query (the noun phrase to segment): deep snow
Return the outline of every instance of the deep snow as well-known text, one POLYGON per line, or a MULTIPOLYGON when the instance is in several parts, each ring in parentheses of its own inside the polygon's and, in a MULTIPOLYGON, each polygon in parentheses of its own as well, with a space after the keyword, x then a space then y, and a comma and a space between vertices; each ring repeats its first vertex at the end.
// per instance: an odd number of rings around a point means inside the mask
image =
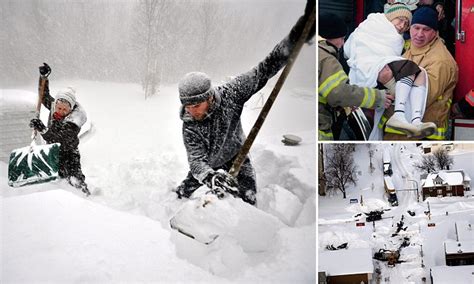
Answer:
MULTIPOLYGON (((349 249, 368 248, 372 249, 372 255, 380 249, 397 249, 405 237, 410 237, 410 246, 402 249, 400 259, 406 261, 392 268, 387 266, 387 262, 373 261, 375 269, 381 270, 379 274, 374 273, 374 280, 383 283, 421 283, 424 276, 430 284, 430 268, 434 268, 438 277, 443 270, 446 275, 447 268, 445 264, 444 247, 443 242, 449 239, 455 240, 455 225, 474 223, 474 199, 469 191, 466 197, 429 198, 425 201, 417 203, 416 192, 399 190, 413 188, 417 183, 421 187, 418 171, 412 165, 421 159, 422 149, 413 143, 377 143, 370 146, 374 153, 373 163, 376 170, 371 174, 369 168, 369 144, 357 144, 354 154, 354 161, 358 166, 357 173, 358 181, 356 186, 351 185, 347 191, 347 198, 343 200, 341 192, 318 197, 318 247, 319 257, 318 272, 326 269, 328 265, 321 266, 321 253, 327 251, 326 246, 331 245, 336 247, 347 242, 349 249), (388 204, 383 185, 383 153, 385 149, 390 153, 393 170, 392 180, 397 191, 399 207, 392 207, 388 204), (383 209, 390 209, 381 216, 386 218, 375 222, 375 228, 372 222, 365 222, 365 214, 358 221, 366 224, 357 228, 355 216, 360 213, 383 209), (398 236, 392 237, 403 214, 406 232, 402 231, 398 236), (428 200, 431 211, 431 220, 424 212, 428 210, 428 200), (416 213, 413 217, 408 214, 408 209, 416 213), (350 199, 358 199, 357 203, 350 203, 350 199), (427 223, 434 223, 435 227, 429 227, 427 223), (363 204, 359 204, 362 196, 363 204)), ((455 144, 454 149, 450 154, 454 160, 453 169, 464 169, 472 179, 474 172, 472 161, 474 157, 474 144, 455 144)), ((456 272, 451 275, 452 283, 470 283, 466 281, 474 270, 474 266, 458 266, 456 272)), ((357 267, 358 259, 353 259, 346 268, 346 272, 357 267)), ((446 278, 436 278, 442 282, 446 278)), ((471 231, 471 242, 473 236, 471 231)))
MULTIPOLYGON (((181 136, 181 122, 178 117, 179 101, 176 86, 163 86, 160 95, 144 100, 140 85, 83 81, 56 81, 50 79, 51 94, 70 84, 76 88, 78 101, 84 106, 92 124, 89 132, 82 136, 80 147, 83 171, 93 194, 87 199, 63 180, 13 189, 7 186, 7 164, 0 161, 2 239, 1 282, 9 283, 22 281, 81 282, 141 281, 152 282, 222 282, 253 283, 257 282, 280 283, 315 283, 316 230, 315 225, 315 129, 313 89, 283 89, 272 109, 250 153, 257 173, 258 193, 258 209, 253 208, 248 218, 277 220, 278 226, 274 233, 258 241, 266 245, 264 249, 253 251, 231 236, 223 236, 207 247, 170 229, 169 220, 186 201, 177 199, 171 190, 179 184, 188 171, 186 155, 181 136), (299 146, 285 146, 281 141, 283 134, 296 134, 304 139, 299 146)), ((248 133, 262 105, 262 98, 267 98, 275 81, 270 81, 266 88, 252 98, 247 104, 242 117, 244 132, 248 133)), ((238 217, 222 214, 213 221, 238 217)), ((241 200, 229 200, 222 203, 223 209, 231 203, 241 200)), ((34 92, 35 86, 19 88, 34 92)))

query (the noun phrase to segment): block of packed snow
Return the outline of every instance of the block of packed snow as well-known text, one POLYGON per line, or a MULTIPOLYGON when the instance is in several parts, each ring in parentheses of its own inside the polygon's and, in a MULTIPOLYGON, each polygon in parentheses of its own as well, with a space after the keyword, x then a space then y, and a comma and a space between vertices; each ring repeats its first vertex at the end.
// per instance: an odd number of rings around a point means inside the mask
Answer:
POLYGON ((258 206, 261 209, 277 217, 284 223, 290 226, 293 226, 303 207, 302 203, 300 201, 297 196, 288 190, 278 185, 271 185, 266 188, 260 189, 257 194, 258 206))
POLYGON ((223 199, 218 199, 215 195, 209 194, 197 198, 191 199, 182 205, 170 222, 171 227, 196 240, 203 243, 212 244, 218 238, 226 237, 235 239, 245 252, 257 252, 266 251, 271 245, 275 237, 278 230, 285 226, 277 218, 244 202, 239 198, 228 197, 223 199))

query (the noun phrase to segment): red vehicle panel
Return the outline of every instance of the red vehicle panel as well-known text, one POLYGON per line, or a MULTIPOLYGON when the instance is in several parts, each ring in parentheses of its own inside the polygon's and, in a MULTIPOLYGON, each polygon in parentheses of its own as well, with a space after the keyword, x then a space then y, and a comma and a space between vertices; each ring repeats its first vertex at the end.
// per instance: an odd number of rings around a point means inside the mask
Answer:
POLYGON ((466 95, 468 91, 474 88, 474 12, 474 0, 457 0, 456 19, 456 30, 455 53, 455 58, 458 64, 459 70, 459 79, 454 97, 454 101, 458 101, 466 95))

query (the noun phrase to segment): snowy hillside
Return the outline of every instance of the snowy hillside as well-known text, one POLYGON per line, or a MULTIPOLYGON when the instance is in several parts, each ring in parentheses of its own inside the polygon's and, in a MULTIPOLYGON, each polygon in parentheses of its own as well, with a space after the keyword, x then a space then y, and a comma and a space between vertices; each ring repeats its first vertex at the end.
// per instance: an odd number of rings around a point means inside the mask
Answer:
MULTIPOLYGON (((318 196, 318 248, 319 256, 318 271, 329 271, 337 263, 328 263, 329 258, 323 256, 331 247, 336 248, 346 243, 348 251, 366 248, 372 250, 372 256, 381 249, 390 250, 398 250, 401 246, 399 262, 392 267, 385 261, 373 260, 373 281, 377 283, 424 283, 423 279, 430 281, 430 268, 438 276, 438 280, 447 278, 439 275, 449 275, 450 283, 470 283, 471 273, 474 269, 472 265, 458 266, 455 273, 447 267, 445 260, 444 242, 448 240, 456 241, 455 227, 465 227, 471 240, 474 238, 469 225, 474 222, 474 199, 471 192, 467 191, 465 197, 430 197, 423 202, 421 196, 418 203, 416 191, 412 190, 418 186, 421 191, 420 174, 413 164, 421 160, 423 149, 412 143, 394 144, 381 143, 377 144, 357 144, 354 156, 358 181, 356 186, 351 185, 347 192, 347 198, 343 200, 341 192, 331 192, 324 196, 318 196), (399 206, 390 206, 384 188, 384 178, 382 160, 384 149, 390 153, 393 174, 391 178, 398 197, 399 206), (367 213, 375 210, 383 211, 381 220, 373 222, 366 221, 367 213), (375 168, 372 174, 369 167, 369 149, 374 151, 373 163, 375 168), (430 215, 425 214, 428 210, 428 202, 430 206, 430 215)), ((466 173, 472 177, 474 170, 472 163, 474 156, 474 149, 468 145, 455 144, 454 150, 450 152, 454 162, 452 169, 464 169, 466 173)), ((352 273, 351 269, 356 269, 361 259, 349 259, 344 273, 352 273)), ((434 283, 447 283, 442 281, 434 283)))
MULTIPOLYGON (((144 100, 140 85, 83 81, 51 82, 50 86, 52 94, 68 84, 76 87, 78 101, 83 105, 91 119, 91 130, 81 137, 80 147, 83 171, 93 195, 87 198, 63 181, 12 189, 7 186, 7 163, 0 162, 2 236, 1 283, 45 281, 62 283, 69 282, 90 282, 103 283, 117 281, 171 282, 242 283, 315 283, 315 255, 315 130, 313 89, 283 89, 268 117, 250 153, 257 173, 258 193, 258 209, 247 210, 250 218, 276 220, 278 229, 264 240, 266 247, 258 251, 252 251, 231 236, 223 236, 207 247, 171 229, 168 221, 187 200, 176 200, 176 194, 172 191, 184 178, 188 170, 186 155, 181 136, 181 122, 178 116, 179 103, 176 86, 164 86, 160 95, 144 100), (283 134, 295 134, 303 139, 299 146, 285 146, 281 141, 283 134)), ((244 131, 248 133, 262 105, 262 98, 267 98, 273 85, 270 81, 269 87, 257 94, 247 103, 243 117, 244 131)), ((227 220, 240 217, 223 214, 212 218, 227 220)), ((35 86, 26 86, 25 90, 34 91, 35 86)))

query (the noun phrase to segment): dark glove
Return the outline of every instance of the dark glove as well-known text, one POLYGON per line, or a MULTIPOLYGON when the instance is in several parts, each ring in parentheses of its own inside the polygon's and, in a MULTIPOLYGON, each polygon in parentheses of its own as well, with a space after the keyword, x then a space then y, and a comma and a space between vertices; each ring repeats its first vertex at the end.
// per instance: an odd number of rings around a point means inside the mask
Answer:
MULTIPOLYGON (((293 42, 297 42, 303 31, 308 18, 310 18, 311 14, 315 8, 316 0, 307 0, 304 15, 300 17, 290 32, 290 40, 293 42)), ((305 38, 305 42, 309 42, 314 36, 316 31, 316 21, 314 20, 309 33, 306 39, 305 38)))
POLYGON ((39 69, 40 75, 44 77, 48 77, 51 72, 51 68, 50 67, 47 63, 43 63, 43 66, 40 66, 39 69))
POLYGON ((36 118, 31 120, 29 126, 39 132, 42 133, 46 130, 46 126, 44 125, 40 119, 39 119, 36 118))
POLYGON ((216 187, 221 188, 227 190, 237 190, 238 184, 235 178, 224 170, 218 170, 207 175, 205 179, 203 180, 206 185, 211 189, 215 189, 216 187))

